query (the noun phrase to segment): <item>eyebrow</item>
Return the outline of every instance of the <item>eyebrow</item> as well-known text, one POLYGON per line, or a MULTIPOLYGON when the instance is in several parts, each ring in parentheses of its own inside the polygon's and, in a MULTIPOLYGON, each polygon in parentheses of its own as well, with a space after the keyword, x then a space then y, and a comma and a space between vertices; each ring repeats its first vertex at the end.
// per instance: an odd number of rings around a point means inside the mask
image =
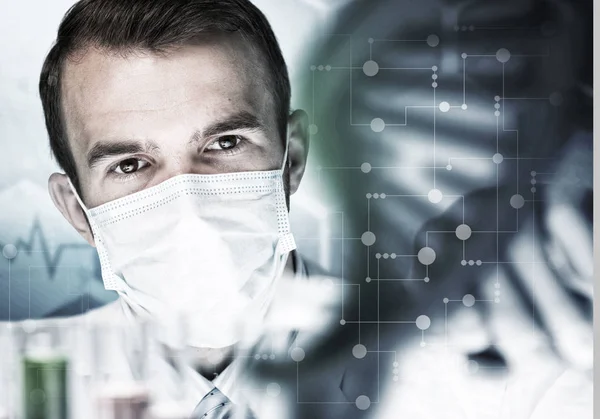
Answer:
POLYGON ((87 154, 87 159, 88 167, 92 168, 101 161, 112 156, 145 152, 151 152, 159 148, 156 144, 150 141, 145 143, 133 140, 122 140, 114 142, 99 142, 94 145, 87 154))
POLYGON ((224 120, 216 122, 203 129, 202 132, 196 131, 192 136, 189 143, 193 143, 197 142, 203 138, 207 138, 215 136, 224 132, 233 131, 242 129, 251 130, 259 130, 265 132, 267 131, 259 119, 254 115, 245 111, 233 115, 224 120))

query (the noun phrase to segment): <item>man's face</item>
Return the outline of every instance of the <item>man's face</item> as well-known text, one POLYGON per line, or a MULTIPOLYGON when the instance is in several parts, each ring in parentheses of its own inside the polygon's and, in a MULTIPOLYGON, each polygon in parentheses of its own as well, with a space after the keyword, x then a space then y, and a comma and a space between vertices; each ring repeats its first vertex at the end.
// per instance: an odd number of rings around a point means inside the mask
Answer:
MULTIPOLYGON (((282 167, 286 139, 281 137, 277 124, 278 111, 269 87, 271 80, 263 63, 264 59, 236 34, 213 35, 202 41, 161 54, 138 52, 122 54, 90 49, 67 61, 62 78, 62 98, 66 132, 77 170, 82 198, 87 207, 91 208, 158 184, 178 174, 207 174, 278 169, 282 167)), ((308 117, 304 111, 296 110, 289 117, 287 125, 289 193, 295 192, 303 175, 308 151, 308 117)), ((94 240, 85 216, 69 186, 66 175, 55 173, 49 179, 50 194, 56 206, 79 233, 93 246, 94 240)))
POLYGON ((279 169, 283 164, 284 141, 277 130, 275 105, 267 85, 269 79, 259 57, 237 36, 223 35, 161 55, 141 52, 125 55, 90 50, 76 61, 68 60, 63 77, 63 104, 67 134, 77 167, 84 203, 90 208, 155 185, 175 175, 187 173, 213 174, 217 173, 279 169))

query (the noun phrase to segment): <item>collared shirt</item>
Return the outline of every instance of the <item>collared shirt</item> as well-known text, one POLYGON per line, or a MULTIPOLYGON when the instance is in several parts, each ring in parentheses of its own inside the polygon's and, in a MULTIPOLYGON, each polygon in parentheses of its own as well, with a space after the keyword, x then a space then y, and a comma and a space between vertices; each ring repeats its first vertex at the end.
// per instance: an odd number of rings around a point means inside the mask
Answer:
MULTIPOLYGON (((255 417, 275 417, 277 414, 271 414, 277 401, 272 398, 265 403, 262 396, 268 393, 266 388, 246 388, 242 383, 243 366, 244 360, 236 357, 225 369, 212 380, 207 379, 185 363, 177 364, 176 360, 166 359, 155 353, 150 359, 150 375, 148 384, 157 410, 161 412, 157 417, 163 414, 167 417, 177 412, 184 418, 188 417, 203 397, 216 387, 235 404, 243 408, 249 408, 255 417)), ((81 316, 76 320, 82 324, 90 324, 96 322, 117 324, 121 322, 135 322, 135 317, 131 309, 123 299, 120 298, 114 302, 81 316)), ((293 281, 304 280, 308 279, 308 273, 304 262, 296 250, 291 253, 294 270, 293 281)), ((77 383, 73 388, 81 395, 74 410, 79 413, 75 417, 84 417, 89 397, 82 395, 87 390, 77 387, 77 383)), ((113 348, 114 370, 128 370, 127 363, 119 353, 117 349, 113 348)), ((73 361, 78 365, 91 360, 80 358, 73 361)))

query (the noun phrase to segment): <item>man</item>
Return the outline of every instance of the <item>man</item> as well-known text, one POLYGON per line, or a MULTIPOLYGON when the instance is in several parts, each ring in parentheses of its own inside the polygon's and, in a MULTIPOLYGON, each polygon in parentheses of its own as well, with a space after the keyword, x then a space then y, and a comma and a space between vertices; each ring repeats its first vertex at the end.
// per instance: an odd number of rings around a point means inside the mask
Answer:
MULTIPOLYGON (((230 365, 234 349, 248 331, 257 332, 274 295, 278 279, 285 273, 297 280, 307 277, 307 268, 296 252, 288 221, 289 196, 296 191, 303 176, 308 151, 307 116, 303 110, 290 111, 290 87, 286 66, 276 39, 264 15, 247 0, 133 0, 81 0, 70 9, 59 27, 57 39, 44 62, 40 80, 40 92, 52 151, 65 174, 53 173, 48 182, 53 202, 72 226, 99 252, 105 287, 119 291, 119 301, 90 313, 94 319, 136 319, 148 316, 166 332, 170 332, 178 315, 187 322, 185 344, 198 350, 198 374, 185 380, 191 396, 183 401, 185 411, 201 417, 205 414, 227 415, 232 404, 247 402, 237 397, 237 369, 230 365)), ((259 414, 251 402, 252 414, 259 414)))

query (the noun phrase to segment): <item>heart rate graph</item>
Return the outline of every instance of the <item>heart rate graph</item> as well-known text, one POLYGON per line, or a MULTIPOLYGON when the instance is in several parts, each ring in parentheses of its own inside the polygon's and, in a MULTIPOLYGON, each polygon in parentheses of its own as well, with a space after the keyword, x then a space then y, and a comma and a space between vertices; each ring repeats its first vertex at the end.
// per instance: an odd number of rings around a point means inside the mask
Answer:
POLYGON ((113 293, 104 290, 101 279, 99 261, 96 253, 68 223, 54 206, 45 188, 28 180, 23 180, 15 185, 0 191, 0 207, 2 211, 0 218, 0 320, 17 320, 44 317, 66 305, 79 301, 85 296, 107 302, 114 299, 113 293))

